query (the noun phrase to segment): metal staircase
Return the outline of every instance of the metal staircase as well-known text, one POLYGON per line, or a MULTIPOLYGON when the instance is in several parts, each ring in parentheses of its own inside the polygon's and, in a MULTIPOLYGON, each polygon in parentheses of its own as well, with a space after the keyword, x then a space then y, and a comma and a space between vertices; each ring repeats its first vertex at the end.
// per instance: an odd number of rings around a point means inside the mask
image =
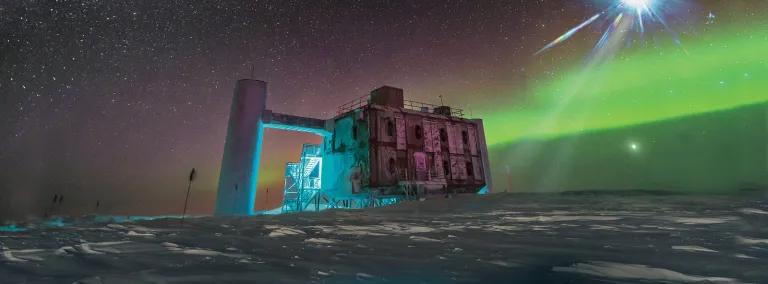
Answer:
POLYGON ((299 163, 291 162, 286 164, 286 170, 284 180, 285 181, 284 188, 284 196, 283 201, 282 212, 294 212, 299 211, 298 206, 300 182, 301 179, 300 176, 301 171, 299 171, 300 167, 299 163))
MULTIPOLYGON (((286 164, 284 194, 282 213, 308 211, 316 211, 334 208, 339 209, 360 209, 387 205, 413 199, 413 196, 381 196, 370 190, 367 194, 349 195, 339 195, 333 190, 323 190, 321 181, 322 171, 322 145, 304 144, 299 162, 290 162, 286 164)), ((413 176, 410 180, 406 179, 400 182, 407 181, 408 193, 413 192, 412 186, 413 176)))
POLYGON ((309 176, 315 168, 320 162, 320 161, 319 157, 318 159, 310 159, 307 163, 304 168, 303 176, 309 176))
POLYGON ((284 194, 282 212, 298 212, 307 210, 310 204, 317 203, 317 199, 322 185, 321 181, 322 153, 321 145, 304 144, 303 149, 299 163, 287 163, 286 168, 284 194))

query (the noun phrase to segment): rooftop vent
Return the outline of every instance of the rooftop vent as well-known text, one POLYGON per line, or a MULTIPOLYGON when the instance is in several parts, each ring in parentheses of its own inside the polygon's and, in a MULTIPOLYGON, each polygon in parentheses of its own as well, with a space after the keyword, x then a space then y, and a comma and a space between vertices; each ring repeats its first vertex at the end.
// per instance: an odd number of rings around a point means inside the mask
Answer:
POLYGON ((392 107, 399 108, 404 108, 404 101, 403 90, 401 89, 388 86, 384 86, 371 91, 371 103, 373 104, 392 107))
POLYGON ((440 106, 434 108, 434 113, 437 114, 449 116, 452 116, 452 111, 450 107, 448 106, 440 106))

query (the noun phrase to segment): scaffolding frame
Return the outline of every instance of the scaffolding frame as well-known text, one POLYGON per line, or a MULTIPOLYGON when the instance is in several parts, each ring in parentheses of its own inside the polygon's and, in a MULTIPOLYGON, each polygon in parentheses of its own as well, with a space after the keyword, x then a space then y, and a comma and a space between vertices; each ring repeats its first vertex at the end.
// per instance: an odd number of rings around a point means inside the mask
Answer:
POLYGON ((299 162, 287 162, 284 178, 284 195, 281 209, 282 213, 309 211, 319 211, 329 209, 360 209, 390 205, 411 199, 406 196, 400 196, 380 195, 376 190, 365 190, 365 193, 353 195, 336 195, 334 190, 322 190, 322 146, 314 144, 304 144, 299 162))
POLYGON ((322 166, 322 146, 314 144, 303 144, 300 162, 290 162, 286 164, 286 170, 284 178, 284 195, 282 208, 282 212, 296 212, 305 211, 321 190, 322 186, 321 180, 322 166))

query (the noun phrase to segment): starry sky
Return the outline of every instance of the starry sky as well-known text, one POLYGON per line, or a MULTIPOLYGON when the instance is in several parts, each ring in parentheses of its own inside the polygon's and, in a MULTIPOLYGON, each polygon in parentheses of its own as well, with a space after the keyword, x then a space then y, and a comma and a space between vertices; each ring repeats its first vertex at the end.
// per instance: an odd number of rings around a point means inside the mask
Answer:
MULTIPOLYGON (((268 107, 276 112, 330 119, 338 106, 384 84, 404 88, 408 99, 436 103, 440 94, 446 103, 477 115, 492 115, 563 72, 571 63, 579 64, 601 34, 601 30, 589 30, 540 56, 532 56, 543 46, 603 8, 608 0, 420 1, 261 1, 209 0, 169 1, 119 1, 85 0, 77 1, 1 0, 0 5, 0 208, 0 216, 41 215, 56 192, 67 196, 66 212, 91 212, 97 199, 101 201, 103 213, 120 214, 174 214, 182 208, 189 170, 194 167, 198 174, 189 203, 192 213, 212 213, 234 81, 252 76, 270 83, 268 107)), ((756 25, 768 12, 762 0, 704 1, 689 1, 672 23, 684 39, 700 37, 707 26, 756 25), (709 11, 718 17, 707 25, 709 11)), ((260 194, 256 209, 268 202, 272 208, 280 203, 284 162, 298 159, 301 143, 318 143, 320 139, 309 135, 267 129, 259 191, 270 189, 269 195, 260 194)))

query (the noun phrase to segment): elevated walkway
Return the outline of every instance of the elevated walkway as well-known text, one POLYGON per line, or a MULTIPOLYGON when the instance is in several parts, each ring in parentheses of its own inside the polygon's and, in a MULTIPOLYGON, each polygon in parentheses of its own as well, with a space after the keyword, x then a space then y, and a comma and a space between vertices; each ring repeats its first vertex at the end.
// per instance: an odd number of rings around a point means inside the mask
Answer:
POLYGON ((299 116, 276 113, 266 109, 262 118, 265 128, 277 129, 310 133, 322 136, 328 136, 333 134, 326 129, 326 120, 299 116))

